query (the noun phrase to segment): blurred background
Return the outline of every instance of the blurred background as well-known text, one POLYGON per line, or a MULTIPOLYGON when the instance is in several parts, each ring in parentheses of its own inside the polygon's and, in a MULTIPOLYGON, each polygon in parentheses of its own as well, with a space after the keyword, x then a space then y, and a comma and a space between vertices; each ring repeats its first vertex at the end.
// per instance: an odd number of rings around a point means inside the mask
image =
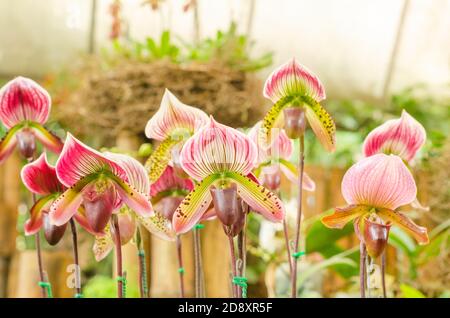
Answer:
MULTIPOLYGON (((148 142, 143 133, 146 122, 159 106, 164 89, 168 88, 185 103, 200 107, 224 124, 245 129, 254 125, 271 105, 262 96, 262 84, 273 68, 293 57, 317 74, 326 88, 327 98, 324 105, 335 119, 337 126, 337 151, 333 154, 325 153, 311 135, 307 135, 306 170, 317 184, 317 191, 304 193, 305 222, 302 230, 303 246, 307 253, 300 263, 300 294, 305 297, 350 297, 359 295, 358 276, 358 243, 351 226, 341 231, 330 230, 320 225, 320 217, 332 207, 344 204, 340 191, 340 182, 347 168, 361 156, 361 144, 370 130, 387 120, 399 116, 404 108, 425 126, 428 141, 414 167, 421 203, 429 207, 429 212, 410 209, 409 214, 418 223, 428 227, 431 241, 428 246, 417 246, 413 239, 398 229, 392 229, 387 257, 388 287, 390 297, 448 297, 450 293, 449 235, 450 217, 449 161, 450 155, 450 0, 388 0, 373 1, 369 0, 239 0, 43 0, 0 1, 0 85, 20 74, 37 80, 51 93, 53 104, 50 127, 61 137, 68 130, 92 146, 128 153, 144 161, 138 150, 141 144, 148 142)), ((18 177, 22 161, 17 154, 0 167, 0 297, 39 297, 33 240, 23 235, 23 223, 28 213, 29 198, 18 177)), ((286 258, 281 228, 252 215, 249 224, 248 261, 249 297, 281 297, 289 294, 286 258)), ((219 223, 211 220, 202 231, 202 247, 207 297, 226 297, 231 294, 228 281, 229 260, 223 255, 228 243, 219 223)), ((151 295, 157 297, 178 296, 178 276, 174 244, 154 238, 147 233, 144 237, 151 295)), ((100 263, 95 262, 91 249, 93 240, 87 233, 80 233, 83 288, 85 297, 115 297, 112 255, 100 263)), ((57 247, 45 246, 44 260, 56 297, 72 297, 73 291, 67 288, 67 265, 71 263, 70 236, 57 247)), ((130 297, 138 295, 136 247, 131 242, 124 249, 130 297)), ((192 295, 193 266, 192 237, 183 235, 188 294, 192 295)), ((282 196, 293 218, 295 211, 295 189, 284 179, 282 196)))

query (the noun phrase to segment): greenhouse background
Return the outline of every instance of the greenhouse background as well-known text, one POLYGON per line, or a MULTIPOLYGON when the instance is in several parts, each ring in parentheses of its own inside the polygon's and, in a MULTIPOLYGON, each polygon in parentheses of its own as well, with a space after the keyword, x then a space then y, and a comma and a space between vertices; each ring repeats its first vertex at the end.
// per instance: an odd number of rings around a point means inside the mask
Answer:
MULTIPOLYGON (((317 0, 213 0, 48 0, 37 3, 31 0, 0 1, 0 86, 19 75, 32 78, 41 84, 53 98, 49 126, 60 137, 68 130, 87 144, 98 149, 126 153, 144 163, 148 155, 144 150, 152 142, 143 134, 146 123, 159 107, 165 88, 170 89, 185 104, 198 106, 226 125, 247 130, 262 118, 272 103, 262 95, 264 82, 273 69, 294 57, 319 77, 325 88, 327 97, 322 103, 335 119, 337 131, 337 151, 330 155, 322 149, 309 130, 306 134, 306 171, 316 184, 316 191, 303 193, 304 216, 300 244, 306 255, 300 258, 298 297, 359 297, 359 242, 350 225, 339 231, 326 228, 320 221, 322 216, 345 203, 341 193, 341 180, 347 169, 362 157, 361 148, 367 134, 385 121, 400 116, 403 108, 423 125, 427 133, 427 140, 412 168, 422 209, 404 208, 415 222, 428 228, 430 243, 421 247, 401 229, 392 227, 386 252, 388 297, 450 297, 449 251, 450 215, 449 171, 450 151, 450 0, 388 0, 317 0)), ((30 206, 29 195, 18 176, 25 161, 15 152, 0 168, 0 201, 3 207, 0 219, 0 297, 41 297, 33 237, 25 236, 23 228, 30 206)), ((288 297, 290 293, 282 226, 251 214, 247 226, 247 261, 248 297, 288 297)), ((205 295, 209 297, 230 297, 232 293, 227 239, 218 220, 205 221, 200 231, 205 295)), ((146 231, 141 231, 150 297, 177 297, 179 293, 179 268, 175 244, 157 238, 146 231)), ((93 236, 79 229, 79 248, 83 297, 116 297, 114 254, 97 263, 92 252, 93 236)), ((55 297, 74 297, 70 281, 72 255, 70 234, 66 234, 57 246, 43 245, 44 264, 55 297)), ((122 247, 127 283, 127 297, 139 297, 138 274, 139 261, 134 240, 122 247)), ((194 240, 190 232, 182 236, 186 295, 194 297, 194 240)), ((283 178, 281 194, 293 226, 295 219, 297 187, 283 178)), ((299 155, 295 150, 291 160, 294 164, 299 155)), ((379 285, 375 274, 372 285, 379 285)))

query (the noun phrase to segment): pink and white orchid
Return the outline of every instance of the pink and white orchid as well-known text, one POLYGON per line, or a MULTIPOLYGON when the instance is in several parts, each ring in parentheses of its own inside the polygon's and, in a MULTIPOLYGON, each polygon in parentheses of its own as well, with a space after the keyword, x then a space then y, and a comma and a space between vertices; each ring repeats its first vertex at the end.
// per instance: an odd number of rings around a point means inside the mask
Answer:
POLYGON ((364 142, 363 148, 363 152, 366 157, 379 153, 394 154, 399 156, 405 161, 409 163, 413 160, 420 148, 424 145, 426 138, 426 132, 423 126, 404 110, 403 110, 400 118, 389 120, 369 133, 364 142))
MULTIPOLYGON (((383 225, 395 224, 411 234, 420 244, 428 243, 427 229, 417 225, 405 215, 396 210, 400 207, 411 203, 416 197, 417 189, 413 177, 401 158, 395 155, 377 154, 363 159, 352 166, 345 174, 342 183, 342 194, 348 205, 343 208, 336 208, 334 213, 323 218, 322 222, 329 228, 340 228, 354 219, 356 232, 360 234, 360 238, 364 241, 365 226, 369 223, 377 223, 383 225)), ((370 242, 366 242, 368 247, 370 242)))
POLYGON ((194 136, 187 140, 180 154, 180 160, 182 167, 187 174, 199 182, 180 204, 173 217, 172 223, 176 233, 184 233, 193 227, 207 211, 212 201, 211 188, 226 189, 236 186, 238 196, 256 211, 272 221, 278 222, 283 219, 284 209, 282 203, 276 195, 254 181, 249 175, 256 164, 257 156, 257 149, 255 144, 244 134, 232 128, 218 123, 211 117, 208 124, 200 129, 194 136))
MULTIPOLYGON (((43 226, 46 239, 52 245, 57 244, 64 234, 67 223, 57 226, 50 224, 48 214, 50 207, 59 195, 64 192, 66 188, 61 184, 57 177, 55 168, 49 164, 45 152, 38 159, 24 166, 21 171, 21 178, 24 184, 29 191, 35 194, 42 196, 32 207, 30 213, 30 218, 26 222, 24 227, 26 236, 36 234, 43 226)), ((80 207, 74 217, 82 227, 92 234, 100 234, 95 232, 90 227, 84 214, 84 210, 80 207)))
POLYGON ((0 143, 0 163, 7 159, 17 145, 22 155, 28 159, 32 158, 36 149, 36 139, 40 141, 46 148, 56 153, 60 152, 63 146, 62 141, 43 126, 47 121, 50 112, 51 104, 51 100, 49 95, 42 87, 32 80, 24 77, 17 77, 9 82, 0 89, 0 119, 8 130, 5 136, 0 143))
POLYGON ((68 133, 62 152, 56 164, 56 171, 59 181, 68 188, 52 205, 50 209, 50 219, 53 224, 60 225, 66 223, 76 212, 79 206, 83 204, 86 212, 86 216, 91 227, 97 232, 103 231, 114 210, 115 212, 123 203, 143 217, 152 216, 153 212, 148 193, 139 191, 137 186, 147 181, 137 170, 139 166, 131 158, 119 160, 116 155, 103 154, 87 146, 68 133))
MULTIPOLYGON (((290 161, 293 151, 293 141, 288 137, 283 129, 279 129, 277 133, 272 133, 272 139, 269 145, 260 140, 262 123, 260 120, 248 133, 248 137, 257 145, 258 151, 258 165, 254 171, 255 175, 264 186, 273 191, 277 190, 280 184, 281 178, 281 171, 291 182, 296 183, 298 180, 298 170, 295 164, 290 161)), ((310 191, 315 191, 315 183, 305 172, 303 175, 303 189, 310 191)))
POLYGON ((271 74, 266 81, 263 93, 265 97, 271 100, 274 104, 263 119, 263 127, 265 131, 266 144, 270 142, 272 129, 281 127, 285 124, 283 110, 292 107, 297 108, 304 112, 307 120, 318 139, 327 151, 333 152, 335 149, 335 124, 330 114, 318 103, 326 98, 324 87, 318 78, 304 66, 300 64, 294 59, 282 65, 271 74))
POLYGON ((167 89, 166 89, 159 109, 148 122, 145 129, 145 133, 148 138, 157 140, 161 142, 147 161, 146 166, 149 171, 150 180, 153 184, 159 178, 171 160, 176 169, 179 166, 178 157, 181 147, 188 137, 193 135, 196 130, 208 121, 208 117, 204 112, 197 108, 184 104, 167 89))

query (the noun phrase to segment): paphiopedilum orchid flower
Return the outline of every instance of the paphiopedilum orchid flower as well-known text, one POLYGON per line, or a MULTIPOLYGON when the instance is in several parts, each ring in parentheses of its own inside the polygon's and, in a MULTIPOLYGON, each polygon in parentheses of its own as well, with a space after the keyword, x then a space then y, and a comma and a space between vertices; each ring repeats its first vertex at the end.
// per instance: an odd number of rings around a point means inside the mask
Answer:
POLYGON ((24 77, 17 77, 9 82, 0 89, 0 119, 8 130, 5 136, 0 143, 0 163, 7 159, 17 145, 22 155, 28 159, 32 158, 36 149, 36 139, 40 141, 46 148, 56 153, 60 152, 63 146, 62 141, 55 135, 42 126, 46 123, 49 116, 51 105, 51 100, 49 95, 42 87, 32 80, 24 77))
POLYGON ((403 162, 401 158, 395 155, 377 154, 363 159, 352 166, 345 174, 342 183, 342 194, 348 205, 343 208, 336 208, 334 213, 323 218, 322 222, 329 228, 341 228, 350 221, 354 220, 356 231, 367 246, 369 254, 375 256, 381 252, 372 245, 373 241, 387 241, 388 227, 393 223, 412 235, 421 245, 429 242, 426 228, 417 225, 403 213, 396 210, 400 207, 409 204, 416 198, 417 189, 413 176, 403 162), (388 226, 384 229, 376 229, 374 223, 380 226, 388 226), (379 237, 380 233, 384 233, 385 237, 379 237))
POLYGON ((183 144, 196 130, 207 122, 208 116, 201 110, 183 103, 166 88, 159 109, 148 122, 145 129, 145 133, 148 138, 157 140, 161 142, 152 154, 145 164, 148 170, 151 183, 155 182, 161 175, 171 160, 176 168, 179 168, 179 153, 183 144))
MULTIPOLYGON (((38 159, 25 165, 21 171, 21 179, 28 190, 33 193, 41 196, 32 207, 30 213, 30 219, 27 220, 24 227, 26 236, 36 234, 43 226, 46 239, 49 244, 54 245, 58 243, 62 237, 65 231, 67 223, 58 226, 50 224, 49 218, 48 214, 50 207, 57 197, 66 190, 65 186, 61 184, 57 177, 55 168, 49 164, 45 152, 38 159)), ((88 223, 83 209, 80 207, 74 217, 83 228, 93 234, 100 234, 94 232, 88 223)))
POLYGON ((265 131, 266 144, 270 142, 271 138, 272 129, 285 126, 289 137, 301 126, 306 124, 300 115, 304 114, 312 129, 319 140, 326 150, 331 152, 335 150, 335 125, 334 121, 330 115, 319 103, 326 98, 325 90, 318 77, 311 72, 304 66, 292 59, 292 60, 282 65, 271 74, 266 81, 263 93, 265 97, 271 100, 274 104, 264 118, 262 125, 265 131), (295 108, 300 111, 293 111, 293 118, 284 119, 285 115, 283 111, 288 108, 295 108), (297 117, 299 122, 295 122, 297 117))
POLYGON ((55 200, 50 209, 50 221, 56 225, 61 225, 67 222, 76 212, 79 206, 83 204, 88 222, 95 232, 101 232, 105 227, 114 211, 116 211, 123 203, 143 217, 153 216, 153 211, 148 192, 141 192, 135 185, 147 180, 135 172, 136 164, 130 160, 118 160, 116 156, 101 153, 87 146, 68 133, 62 152, 56 164, 56 173, 62 184, 68 188, 64 193, 55 200))
POLYGON ((404 110, 403 110, 400 118, 389 120, 380 126, 371 131, 366 138, 363 145, 363 152, 366 157, 371 156, 378 153, 393 154, 397 155, 402 158, 405 162, 410 163, 415 157, 420 148, 423 146, 426 140, 426 132, 423 126, 404 110))
MULTIPOLYGON (((258 165, 254 171, 255 175, 264 186, 273 191, 277 190, 279 188, 281 180, 281 171, 291 182, 296 183, 298 180, 298 170, 295 164, 289 161, 293 152, 293 141, 288 137, 283 129, 279 129, 276 133, 271 134, 272 140, 268 146, 260 137, 261 135, 262 123, 261 121, 256 123, 254 127, 249 131, 248 136, 257 146, 258 150, 258 165)), ((303 175, 303 189, 310 191, 315 191, 315 183, 305 172, 303 175)))
MULTIPOLYGON (((134 237, 138 223, 140 224, 153 234, 158 237, 165 240, 172 241, 175 239, 175 234, 172 228, 170 220, 156 210, 154 216, 145 217, 135 212, 127 206, 123 206, 116 212, 118 215, 118 223, 121 240, 121 244, 125 245, 134 237)), ((125 170, 130 186, 140 193, 149 193, 159 198, 156 202, 160 201, 164 197, 162 191, 169 195, 169 189, 164 186, 163 182, 157 182, 150 186, 150 182, 145 168, 135 159, 126 155, 114 153, 104 153, 104 155, 118 163, 125 170), (161 194, 158 196, 157 189, 161 190, 161 194)), ((108 255, 114 246, 114 237, 108 224, 105 229, 105 235, 97 235, 93 248, 95 257, 98 262, 108 255)), ((166 180, 166 184, 171 184, 176 181, 180 187, 179 192, 185 186, 192 188, 192 183, 185 184, 174 178, 170 180, 166 180)), ((170 194, 175 194, 175 189, 170 194)))
MULTIPOLYGON (((256 164, 257 156, 257 149, 255 144, 244 134, 232 128, 218 123, 211 117, 208 124, 204 126, 189 139, 185 143, 180 155, 181 166, 188 175, 199 182, 194 188, 183 200, 173 216, 172 222, 176 233, 184 233, 193 227, 207 211, 212 201, 211 189, 229 189, 236 186, 237 195, 256 211, 272 221, 278 222, 283 219, 284 211, 282 203, 277 196, 256 182, 249 175, 256 164)), ((215 207, 219 220, 220 215, 215 207)))

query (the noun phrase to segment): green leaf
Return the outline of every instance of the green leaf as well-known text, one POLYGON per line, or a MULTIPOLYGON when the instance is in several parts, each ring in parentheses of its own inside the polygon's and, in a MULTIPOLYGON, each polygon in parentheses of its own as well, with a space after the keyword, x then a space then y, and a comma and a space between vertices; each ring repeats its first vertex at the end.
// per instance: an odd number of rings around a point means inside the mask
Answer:
POLYGON ((347 224, 344 228, 340 230, 327 228, 319 219, 312 224, 307 233, 306 238, 306 252, 308 253, 317 252, 321 253, 331 245, 341 238, 353 233, 353 223, 347 224))
POLYGON ((426 296, 421 292, 413 287, 409 285, 404 284, 400 284, 400 289, 402 293, 402 297, 405 298, 426 298, 426 296))

